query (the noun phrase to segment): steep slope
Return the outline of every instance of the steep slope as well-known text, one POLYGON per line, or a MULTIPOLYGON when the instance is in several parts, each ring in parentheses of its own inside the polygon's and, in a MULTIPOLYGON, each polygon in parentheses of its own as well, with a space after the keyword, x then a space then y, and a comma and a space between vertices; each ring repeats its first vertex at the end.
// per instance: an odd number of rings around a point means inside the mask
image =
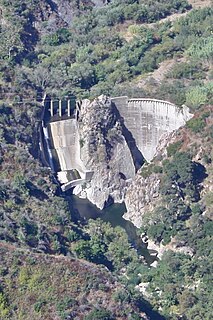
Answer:
MULTIPOLYGON (((119 294, 125 294, 125 290, 115 279, 109 272, 86 261, 73 259, 62 256, 50 256, 33 253, 29 251, 17 250, 15 246, 0 243, 0 253, 1 257, 0 266, 0 278, 1 282, 0 289, 0 318, 5 320, 26 319, 24 320, 33 319, 53 320, 60 319, 115 319, 122 320, 133 317, 137 315, 137 309, 132 302, 122 302, 118 303, 119 294)), ((145 315, 141 314, 139 319, 148 319, 145 315)))
MULTIPOLYGON (((130 219, 132 221, 140 228, 143 224, 143 215, 145 215, 152 212, 154 207, 163 202, 162 196, 167 195, 164 193, 171 191, 161 190, 162 188, 166 188, 163 181, 166 179, 165 175, 169 173, 165 167, 177 154, 182 152, 187 153, 188 152, 194 164, 197 168, 194 174, 198 184, 196 187, 199 191, 199 195, 194 195, 196 199, 194 201, 201 201, 202 196, 211 192, 212 170, 211 171, 212 161, 212 152, 211 148, 212 138, 212 134, 213 112, 212 107, 207 107, 200 111, 187 123, 186 128, 179 129, 176 133, 172 133, 170 136, 163 138, 159 147, 158 148, 158 153, 152 163, 143 167, 137 175, 133 184, 129 188, 127 192, 126 203, 128 208, 125 217, 130 219), (134 216, 139 218, 134 221, 134 216), (200 178, 196 177, 200 173, 200 178), (140 198, 139 192, 142 194, 140 198), (150 189, 153 192, 149 193, 150 189)), ((212 210, 205 206, 205 210, 202 203, 203 210, 208 212, 212 210)), ((183 201, 189 202, 188 197, 183 197, 183 201)))

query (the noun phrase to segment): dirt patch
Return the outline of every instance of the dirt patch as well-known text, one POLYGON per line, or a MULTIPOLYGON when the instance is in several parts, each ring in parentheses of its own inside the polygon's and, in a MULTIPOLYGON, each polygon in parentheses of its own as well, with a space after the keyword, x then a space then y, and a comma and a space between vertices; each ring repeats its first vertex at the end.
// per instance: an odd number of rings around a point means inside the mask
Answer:
POLYGON ((165 79, 166 75, 173 67, 175 65, 179 63, 181 63, 185 61, 185 59, 183 56, 182 58, 166 60, 160 63, 158 69, 157 69, 151 73, 150 73, 145 77, 142 79, 138 79, 137 84, 138 87, 141 88, 151 81, 154 81, 160 83, 165 79))
POLYGON ((210 7, 213 5, 213 1, 211 0, 188 0, 189 4, 191 4, 193 8, 197 9, 198 8, 210 7))

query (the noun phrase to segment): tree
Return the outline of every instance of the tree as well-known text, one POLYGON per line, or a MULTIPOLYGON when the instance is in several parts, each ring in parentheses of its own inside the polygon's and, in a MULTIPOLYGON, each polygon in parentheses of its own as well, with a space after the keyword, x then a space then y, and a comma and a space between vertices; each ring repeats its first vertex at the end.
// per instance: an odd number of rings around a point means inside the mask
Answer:
POLYGON ((4 292, 0 292, 0 318, 3 319, 10 319, 8 318, 9 314, 9 310, 6 298, 4 294, 2 293, 4 292))
POLYGON ((8 27, 2 27, 1 32, 1 37, 0 54, 2 58, 6 58, 10 60, 13 56, 15 56, 24 49, 24 47, 20 37, 20 35, 22 31, 22 27, 15 24, 10 24, 6 26, 8 27))
POLYGON ((84 320, 95 320, 93 319, 100 320, 114 320, 115 318, 110 311, 109 311, 105 309, 95 309, 91 311, 88 315, 84 317, 84 320))

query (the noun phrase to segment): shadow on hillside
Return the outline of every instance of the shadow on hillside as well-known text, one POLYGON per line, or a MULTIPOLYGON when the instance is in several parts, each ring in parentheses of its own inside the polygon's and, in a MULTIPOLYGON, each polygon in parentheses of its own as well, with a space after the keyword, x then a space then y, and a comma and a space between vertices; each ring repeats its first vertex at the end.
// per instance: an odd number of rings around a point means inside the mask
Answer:
POLYGON ((32 182, 28 181, 27 184, 27 188, 28 188, 30 192, 30 196, 32 196, 42 201, 46 199, 48 199, 48 197, 42 190, 37 188, 32 182))
POLYGON ((147 301, 144 299, 139 299, 141 300, 137 301, 137 305, 141 312, 145 312, 147 316, 148 316, 150 320, 166 320, 166 318, 156 311, 154 310, 153 309, 152 305, 147 301))
POLYGON ((203 182, 204 179, 208 176, 206 172, 206 168, 201 164, 197 162, 194 162, 194 174, 196 181, 198 184, 202 182, 203 182))

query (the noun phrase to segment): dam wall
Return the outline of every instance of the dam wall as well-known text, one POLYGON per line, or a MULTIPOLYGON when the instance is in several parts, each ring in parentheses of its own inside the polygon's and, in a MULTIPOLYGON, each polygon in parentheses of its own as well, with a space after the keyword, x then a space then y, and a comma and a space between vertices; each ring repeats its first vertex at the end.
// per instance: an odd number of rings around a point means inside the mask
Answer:
POLYGON ((133 98, 129 100, 127 96, 122 97, 116 97, 111 99, 118 111, 123 121, 123 123, 129 132, 131 132, 133 138, 138 148, 146 160, 146 161, 150 162, 153 158, 155 156, 156 150, 160 140, 165 135, 177 129, 185 124, 193 115, 189 113, 189 109, 185 106, 179 108, 170 102, 154 99, 133 98))
POLYGON ((58 178, 61 183, 67 185, 63 188, 67 190, 69 185, 70 188, 81 183, 85 182, 85 180, 88 176, 89 171, 87 170, 82 161, 80 155, 80 139, 78 127, 78 123, 76 119, 71 118, 71 119, 62 120, 60 121, 50 122, 48 126, 51 133, 52 141, 52 154, 55 154, 57 157, 60 169, 58 173, 58 178), (72 181, 72 183, 69 182, 72 181))
POLYGON ((46 96, 43 100, 43 109, 40 133, 40 147, 43 163, 48 164, 54 174, 56 174, 57 179, 61 184, 62 191, 65 191, 78 185, 83 184, 90 180, 93 174, 93 172, 86 169, 81 159, 80 152, 80 137, 78 128, 79 102, 72 98, 61 100, 59 99, 55 100, 46 96))
POLYGON ((84 172, 85 170, 84 166, 80 158, 80 144, 79 139, 78 125, 76 119, 68 119, 66 120, 51 122, 49 125, 52 137, 53 146, 57 153, 60 166, 62 171, 66 171, 76 169, 81 172, 84 172))

